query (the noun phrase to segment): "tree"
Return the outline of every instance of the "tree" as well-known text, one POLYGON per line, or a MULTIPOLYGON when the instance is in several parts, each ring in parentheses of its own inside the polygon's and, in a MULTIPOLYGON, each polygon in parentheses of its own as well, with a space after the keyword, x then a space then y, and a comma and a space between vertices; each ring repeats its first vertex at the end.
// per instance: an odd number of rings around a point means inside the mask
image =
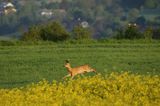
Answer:
POLYGON ((128 27, 127 28, 124 33, 124 37, 127 39, 139 39, 143 37, 139 30, 138 30, 137 26, 132 25, 128 27))
POLYGON ((138 16, 139 18, 139 10, 135 8, 133 9, 131 9, 128 14, 128 18, 130 21, 134 21, 138 16))
POLYGON ((79 8, 75 8, 72 14, 74 15, 72 16, 76 19, 81 18, 79 19, 83 19, 85 17, 84 12, 84 11, 79 8))
POLYGON ((77 0, 77 4, 80 8, 87 9, 96 7, 96 5, 95 0, 77 0))
POLYGON ((58 22, 53 22, 49 24, 42 28, 41 32, 41 36, 43 40, 58 41, 62 41, 68 39, 70 35, 68 31, 58 22))
POLYGON ((118 29, 116 33, 117 33, 115 37, 114 35, 114 38, 119 39, 125 39, 125 35, 123 30, 122 29, 118 29))
POLYGON ((149 27, 145 30, 144 35, 145 39, 148 40, 152 40, 153 34, 153 29, 150 27, 149 27))
MULTIPOLYGON (((145 0, 121 0, 121 3, 123 7, 128 8, 138 8, 144 4, 144 1, 147 1, 145 0)), ((153 1, 154 1, 155 0, 153 0, 153 1)))
POLYGON ((153 30, 153 39, 160 39, 160 27, 158 28, 153 30))
POLYGON ((41 19, 39 11, 40 7, 40 6, 35 3, 35 1, 26 1, 25 6, 19 6, 19 10, 18 13, 20 20, 20 21, 22 24, 33 25, 34 24, 41 19))
POLYGON ((75 26, 73 29, 72 33, 73 37, 73 38, 78 40, 79 39, 87 39, 91 38, 91 30, 88 28, 84 28, 81 26, 75 26))
POLYGON ((156 1, 152 0, 146 0, 144 4, 146 6, 144 7, 151 8, 155 8, 156 6, 156 1))
POLYGON ((23 35, 22 39, 24 40, 35 41, 42 40, 47 41, 45 40, 50 41, 61 41, 66 40, 70 36, 69 32, 67 32, 65 28, 58 22, 52 22, 46 25, 43 25, 33 26, 30 28, 29 29, 27 33, 26 31, 23 35))
POLYGON ((29 32, 25 32, 22 37, 22 40, 29 41, 37 41, 42 40, 41 35, 41 27, 39 26, 33 26, 29 28, 28 31, 29 32))
POLYGON ((129 24, 129 26, 124 30, 122 29, 118 30, 118 32, 115 38, 120 39, 130 39, 130 40, 143 38, 143 34, 141 34, 141 33, 138 29, 138 27, 134 24, 129 24))
POLYGON ((139 25, 144 26, 146 25, 146 20, 144 16, 141 16, 137 18, 135 22, 136 23, 139 25))

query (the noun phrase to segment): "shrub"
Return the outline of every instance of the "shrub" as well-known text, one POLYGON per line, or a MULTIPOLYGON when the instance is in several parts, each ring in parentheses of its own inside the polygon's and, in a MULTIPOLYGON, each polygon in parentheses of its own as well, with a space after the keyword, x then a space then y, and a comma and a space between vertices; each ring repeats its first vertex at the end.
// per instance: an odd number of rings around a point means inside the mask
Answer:
POLYGON ((136 26, 131 26, 127 28, 124 33, 125 34, 125 38, 128 39, 138 39, 144 37, 142 35, 136 26))
POLYGON ((125 38, 124 33, 125 32, 121 29, 117 30, 117 33, 115 37, 117 39, 124 39, 125 38))
POLYGON ((0 46, 11 46, 15 45, 16 42, 9 40, 0 40, 0 46))
POLYGON ((45 40, 50 41, 59 41, 66 40, 70 36, 69 32, 67 32, 65 28, 58 22, 54 22, 50 23, 46 25, 40 26, 42 25, 37 26, 33 26, 30 28, 29 29, 27 33, 26 31, 23 35, 22 39, 25 40, 34 41, 43 40, 47 41, 45 40))
POLYGON ((73 33, 73 38, 77 40, 80 39, 90 39, 91 37, 91 30, 88 28, 84 28, 81 26, 76 26, 73 28, 72 35, 73 33))
POLYGON ((130 40, 143 38, 143 33, 142 35, 140 31, 139 31, 137 26, 135 25, 129 25, 125 30, 121 29, 117 31, 119 32, 117 33, 115 38, 118 39, 130 39, 130 40))
POLYGON ((67 32, 65 28, 58 22, 53 22, 49 24, 44 27, 41 31, 41 36, 43 40, 56 41, 62 41, 67 39, 67 37, 68 39, 70 35, 69 32, 67 32))
POLYGON ((37 41, 42 40, 41 35, 40 37, 41 33, 41 27, 39 26, 33 26, 29 28, 28 31, 29 32, 25 32, 22 37, 22 40, 29 41, 37 41))
POLYGON ((152 40, 153 33, 153 29, 150 27, 149 27, 145 30, 144 34, 144 38, 147 40, 152 40))
POLYGON ((154 29, 153 32, 153 39, 160 39, 160 28, 156 29, 154 29))

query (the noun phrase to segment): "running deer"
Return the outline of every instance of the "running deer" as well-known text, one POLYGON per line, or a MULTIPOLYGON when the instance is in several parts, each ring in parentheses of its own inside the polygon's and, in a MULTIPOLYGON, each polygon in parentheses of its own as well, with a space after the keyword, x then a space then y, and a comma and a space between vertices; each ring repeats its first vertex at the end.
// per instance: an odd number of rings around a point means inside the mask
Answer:
POLYGON ((96 70, 92 68, 88 65, 87 64, 85 65, 80 66, 72 68, 69 62, 69 60, 66 60, 66 62, 65 67, 66 67, 68 72, 70 73, 64 77, 62 78, 65 79, 67 77, 71 76, 71 79, 75 78, 73 77, 79 74, 83 74, 89 72, 96 72, 96 70))

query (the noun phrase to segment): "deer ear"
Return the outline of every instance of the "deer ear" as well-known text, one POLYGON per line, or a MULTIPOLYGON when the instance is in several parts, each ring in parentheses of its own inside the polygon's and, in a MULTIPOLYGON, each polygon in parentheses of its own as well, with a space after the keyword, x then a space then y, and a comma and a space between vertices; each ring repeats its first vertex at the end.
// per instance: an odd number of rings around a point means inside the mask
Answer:
POLYGON ((66 61, 65 59, 66 63, 70 63, 69 62, 68 58, 66 61))

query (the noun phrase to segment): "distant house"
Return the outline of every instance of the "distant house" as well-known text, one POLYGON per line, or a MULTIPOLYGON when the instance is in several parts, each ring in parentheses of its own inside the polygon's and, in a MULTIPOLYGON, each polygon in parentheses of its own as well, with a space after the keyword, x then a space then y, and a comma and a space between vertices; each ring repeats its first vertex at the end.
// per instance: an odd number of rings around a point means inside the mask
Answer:
POLYGON ((45 17, 52 18, 60 18, 58 19, 65 17, 67 13, 66 10, 62 9, 52 9, 54 10, 50 9, 43 9, 40 11, 40 15, 45 17))
POLYGON ((51 17, 53 14, 52 10, 47 9, 43 9, 40 14, 41 14, 41 16, 51 17))
POLYGON ((83 21, 81 20, 83 19, 79 18, 75 21, 78 21, 76 23, 82 27, 84 28, 88 28, 89 27, 89 23, 87 21, 83 21))
POLYGON ((4 2, 0 4, 0 14, 4 14, 7 15, 8 14, 17 12, 17 10, 16 10, 14 5, 10 2, 4 2))
POLYGON ((81 25, 84 29, 85 28, 89 27, 89 23, 87 21, 83 21, 82 23, 81 21, 81 25))

